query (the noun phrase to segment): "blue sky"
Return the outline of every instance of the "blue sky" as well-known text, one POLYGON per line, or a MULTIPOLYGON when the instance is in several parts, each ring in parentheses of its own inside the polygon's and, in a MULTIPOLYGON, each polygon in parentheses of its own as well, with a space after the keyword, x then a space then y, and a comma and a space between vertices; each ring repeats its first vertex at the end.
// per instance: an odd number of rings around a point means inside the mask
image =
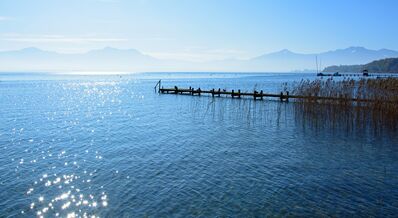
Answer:
POLYGON ((120 48, 134 48, 143 52, 160 58, 208 60, 230 58, 247 58, 287 48, 293 51, 305 53, 319 52, 352 46, 363 46, 373 49, 387 48, 398 50, 398 29, 396 23, 398 19, 398 1, 392 0, 34 0, 0 0, 0 50, 10 50, 34 46, 44 49, 70 53, 83 52, 108 46, 120 48))

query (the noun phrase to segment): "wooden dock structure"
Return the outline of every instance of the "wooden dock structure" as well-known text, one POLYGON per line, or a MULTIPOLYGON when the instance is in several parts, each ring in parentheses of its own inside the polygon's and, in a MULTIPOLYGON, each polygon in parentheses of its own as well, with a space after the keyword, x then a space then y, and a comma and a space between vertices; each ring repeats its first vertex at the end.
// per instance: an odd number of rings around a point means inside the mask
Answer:
POLYGON ((291 99, 299 99, 313 101, 315 102, 319 100, 326 101, 352 102, 362 103, 371 102, 381 102, 387 103, 398 104, 398 101, 392 101, 377 99, 372 99, 354 98, 350 96, 340 94, 338 97, 319 96, 315 95, 311 96, 295 95, 291 95, 288 91, 277 94, 266 93, 262 90, 258 91, 254 90, 253 92, 242 92, 239 88, 236 92, 233 88, 231 91, 224 89, 217 88, 219 89, 203 90, 200 88, 195 89, 190 86, 189 88, 179 88, 175 85, 174 88, 164 88, 161 84, 161 80, 159 80, 154 88, 156 93, 157 92, 161 94, 166 94, 195 95, 200 96, 203 94, 208 94, 214 97, 221 97, 221 96, 234 98, 249 97, 255 100, 264 100, 264 98, 274 98, 287 102, 291 99))
POLYGON ((261 90, 260 92, 255 91, 251 93, 245 92, 241 92, 240 88, 237 91, 233 90, 230 91, 218 89, 205 90, 199 89, 201 88, 196 89, 189 87, 190 88, 181 89, 177 87, 171 88, 165 88, 161 87, 163 88, 159 88, 159 93, 166 94, 175 94, 196 95, 208 94, 213 97, 230 96, 233 98, 240 98, 244 96, 250 96, 255 100, 259 99, 263 101, 264 97, 277 97, 281 99, 282 100, 288 100, 289 92, 285 94, 282 93, 278 94, 269 94, 265 93, 261 90))
MULTIPOLYGON (((165 88, 160 86, 157 90, 159 94, 167 94, 194 95, 200 96, 203 94, 207 94, 213 97, 221 97, 221 96, 234 98, 249 97, 255 100, 264 100, 264 98, 271 98, 278 99, 281 101, 287 102, 291 99, 305 99, 313 101, 321 100, 332 101, 341 101, 364 102, 372 102, 376 100, 367 99, 353 98, 346 96, 335 97, 315 96, 310 96, 292 95, 288 92, 281 92, 278 94, 272 94, 263 92, 263 90, 250 92, 242 92, 239 88, 236 92, 233 88, 230 92, 224 89, 220 89, 203 90, 200 88, 195 89, 191 87, 187 88, 179 88, 176 86, 173 88, 165 88)), ((156 91, 156 85, 155 88, 156 91)))

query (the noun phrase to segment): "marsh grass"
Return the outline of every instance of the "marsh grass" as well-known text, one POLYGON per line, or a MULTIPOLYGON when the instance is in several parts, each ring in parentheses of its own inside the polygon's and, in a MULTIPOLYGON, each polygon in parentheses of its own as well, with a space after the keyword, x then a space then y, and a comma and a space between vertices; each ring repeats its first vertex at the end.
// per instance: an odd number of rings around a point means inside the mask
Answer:
POLYGON ((362 79, 358 80, 350 79, 345 79, 336 81, 332 79, 311 81, 305 80, 293 85, 293 94, 303 96, 313 96, 309 98, 297 99, 295 106, 295 113, 296 117, 301 117, 310 122, 316 123, 320 122, 334 128, 345 128, 350 129, 367 128, 371 127, 375 131, 386 129, 397 131, 398 127, 398 78, 382 78, 378 79, 362 79), (336 98, 339 100, 321 99, 316 97, 325 97, 336 98))
POLYGON ((387 131, 395 133, 398 132, 398 78, 366 79, 346 79, 336 80, 331 79, 323 80, 316 80, 312 81, 306 80, 292 84, 283 83, 281 87, 283 91, 290 90, 291 95, 312 96, 308 98, 298 99, 293 99, 289 102, 281 102, 277 99, 268 98, 264 101, 255 101, 250 98, 241 98, 241 99, 201 97, 197 96, 193 97, 188 107, 190 112, 201 121, 211 118, 210 119, 216 122, 225 123, 234 122, 238 123, 243 121, 249 126, 273 127, 291 123, 294 119, 297 124, 318 131, 332 131, 348 133, 360 132, 372 135, 387 131), (327 97, 335 99, 320 99, 317 97, 327 97), (356 99, 360 101, 352 101, 356 99))
POLYGON ((213 122, 219 122, 221 126, 222 124, 240 123, 249 126, 260 126, 277 125, 284 120, 283 115, 286 109, 284 109, 285 104, 281 104, 277 101, 270 102, 262 101, 255 101, 250 98, 243 98, 237 99, 218 97, 213 98, 208 96, 206 97, 202 97, 194 96, 188 106, 188 110, 198 121, 202 121, 210 119, 213 122))

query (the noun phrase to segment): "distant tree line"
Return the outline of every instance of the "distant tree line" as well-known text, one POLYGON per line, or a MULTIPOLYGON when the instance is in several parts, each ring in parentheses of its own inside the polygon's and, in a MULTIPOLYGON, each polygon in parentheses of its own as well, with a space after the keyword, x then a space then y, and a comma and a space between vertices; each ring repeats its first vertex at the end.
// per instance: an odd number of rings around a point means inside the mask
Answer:
POLYGON ((344 65, 336 66, 336 65, 327 67, 322 71, 324 72, 353 72, 351 73, 358 72, 362 72, 363 70, 367 70, 372 73, 398 73, 398 58, 389 58, 385 59, 379 60, 363 65, 344 65))

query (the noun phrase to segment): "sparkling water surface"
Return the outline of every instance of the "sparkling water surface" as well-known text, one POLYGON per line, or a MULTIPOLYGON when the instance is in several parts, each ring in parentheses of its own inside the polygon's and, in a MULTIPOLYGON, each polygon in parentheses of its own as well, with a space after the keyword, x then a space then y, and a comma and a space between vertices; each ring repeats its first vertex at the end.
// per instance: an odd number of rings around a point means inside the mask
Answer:
POLYGON ((163 73, 123 75, 93 76, 38 74, 12 74, 0 74, 0 213, 2 217, 64 217, 69 216, 124 217, 253 217, 276 216, 364 216, 393 217, 398 214, 398 136, 389 132, 379 133, 357 129, 350 131, 311 125, 298 117, 294 110, 294 102, 282 103, 276 100, 256 101, 249 99, 213 98, 206 96, 160 95, 154 92, 154 86, 160 78, 164 87, 191 87, 206 89, 216 88, 249 91, 254 89, 277 93, 284 89, 282 83, 316 78, 311 74, 231 74, 207 73, 201 74, 163 73))

